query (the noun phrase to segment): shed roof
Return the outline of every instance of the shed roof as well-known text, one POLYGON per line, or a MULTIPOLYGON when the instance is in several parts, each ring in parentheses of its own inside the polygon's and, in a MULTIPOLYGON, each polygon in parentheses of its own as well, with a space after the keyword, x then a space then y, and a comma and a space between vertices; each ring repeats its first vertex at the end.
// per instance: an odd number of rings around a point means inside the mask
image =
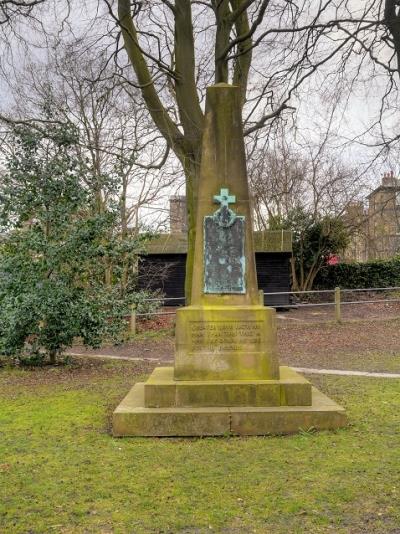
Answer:
MULTIPOLYGON (((281 252, 292 253, 292 235, 291 231, 285 230, 272 230, 270 231, 258 231, 254 232, 254 236, 255 252, 281 252)), ((146 254, 183 254, 187 253, 187 233, 177 233, 175 234, 161 234, 150 240, 146 246, 146 254)))

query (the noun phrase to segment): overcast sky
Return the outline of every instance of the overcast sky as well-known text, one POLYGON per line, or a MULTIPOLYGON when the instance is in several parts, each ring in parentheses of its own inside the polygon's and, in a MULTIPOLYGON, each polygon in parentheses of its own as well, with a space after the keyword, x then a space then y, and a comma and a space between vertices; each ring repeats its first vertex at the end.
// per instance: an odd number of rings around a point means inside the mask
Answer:
MULTIPOLYGON (((370 127, 377 115, 381 102, 381 94, 385 83, 384 79, 371 79, 355 85, 349 100, 345 102, 339 99, 334 125, 336 135, 334 143, 343 157, 349 164, 362 166, 370 163, 378 149, 365 146, 373 141, 373 137, 357 137, 362 143, 346 143, 346 140, 352 140, 370 127)), ((94 43, 114 25, 111 20, 97 18, 93 24, 93 14, 98 2, 94 0, 84 3, 74 0, 69 18, 65 19, 66 11, 62 9, 63 2, 58 0, 49 3, 40 17, 47 30, 55 35, 54 28, 62 28, 57 35, 61 42, 73 33, 76 38, 83 35, 94 43)), ((290 132, 300 144, 307 143, 307 139, 316 140, 326 126, 330 103, 325 100, 326 92, 321 94, 320 87, 323 83, 324 72, 320 72, 307 83, 299 93, 298 98, 294 98, 292 104, 297 108, 296 119, 297 130, 290 132)), ((13 69, 18 72, 22 70, 26 61, 32 59, 45 61, 48 52, 42 39, 43 33, 36 33, 30 25, 19 28, 21 34, 31 43, 28 47, 22 46, 14 39, 10 50, 3 52, 1 64, 6 71, 8 80, 0 76, 0 109, 6 112, 13 103, 13 94, 9 82, 13 83, 13 69)), ((382 173, 390 168, 398 174, 397 154, 393 154, 386 160, 380 158, 374 168, 369 172, 370 188, 374 187, 379 180, 382 173)), ((396 128, 396 116, 393 112, 392 118, 389 113, 384 123, 388 132, 396 128)), ((155 209, 167 208, 167 193, 155 209)), ((361 0, 353 0, 353 5, 362 4, 361 0)), ((184 192, 175 188, 170 193, 184 192)), ((100 2, 100 10, 104 10, 104 3, 100 2)))

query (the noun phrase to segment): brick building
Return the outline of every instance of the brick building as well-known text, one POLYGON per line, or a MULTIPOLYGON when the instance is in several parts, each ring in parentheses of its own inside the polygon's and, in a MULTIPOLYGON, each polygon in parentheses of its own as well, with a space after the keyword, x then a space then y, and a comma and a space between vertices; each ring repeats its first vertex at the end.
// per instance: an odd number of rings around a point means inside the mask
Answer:
POLYGON ((400 252, 400 180, 392 173, 387 173, 383 176, 381 185, 372 192, 368 197, 368 259, 384 259, 392 257, 400 252))
POLYGON ((363 202, 353 202, 348 205, 344 217, 346 223, 350 229, 351 241, 343 259, 349 261, 361 261, 387 259, 400 253, 400 180, 394 176, 393 171, 384 174, 380 185, 367 196, 368 205, 365 210, 363 202))

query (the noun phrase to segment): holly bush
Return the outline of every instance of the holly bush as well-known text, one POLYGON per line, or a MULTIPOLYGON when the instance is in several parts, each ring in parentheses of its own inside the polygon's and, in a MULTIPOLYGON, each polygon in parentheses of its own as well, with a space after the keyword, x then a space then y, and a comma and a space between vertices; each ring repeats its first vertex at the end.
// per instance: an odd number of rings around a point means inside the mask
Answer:
POLYGON ((104 338, 120 340, 126 327, 125 318, 131 302, 140 302, 146 295, 132 292, 127 296, 114 278, 106 283, 105 272, 112 262, 117 263, 119 258, 135 258, 142 249, 144 237, 128 237, 123 241, 119 238, 117 220, 118 210, 110 206, 103 206, 102 210, 96 210, 90 171, 76 150, 77 134, 69 124, 51 128, 45 133, 26 128, 15 130, 13 134, 13 150, 6 160, 6 171, 1 178, 0 189, 0 353, 22 360, 28 358, 39 360, 48 359, 54 363, 59 355, 79 337, 85 345, 98 347, 104 338))

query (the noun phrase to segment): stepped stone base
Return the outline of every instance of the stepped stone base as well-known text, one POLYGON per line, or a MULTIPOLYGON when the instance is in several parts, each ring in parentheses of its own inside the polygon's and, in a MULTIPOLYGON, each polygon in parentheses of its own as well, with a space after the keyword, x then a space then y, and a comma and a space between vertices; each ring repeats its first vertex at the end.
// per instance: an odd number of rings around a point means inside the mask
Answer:
POLYGON ((174 380, 174 367, 160 367, 156 368, 144 386, 144 406, 148 408, 175 407, 244 406, 264 406, 297 405, 308 406, 312 404, 311 384, 302 376, 289 367, 280 366, 280 379, 274 380, 198 380, 174 380))
POLYGON ((346 425, 347 421, 344 409, 315 388, 299 374, 287 367, 280 367, 281 381, 224 381, 202 382, 176 381, 172 380, 173 368, 157 368, 146 383, 137 383, 119 405, 113 415, 113 436, 196 436, 289 434, 312 428, 319 429, 335 429, 346 425), (292 402, 297 401, 304 404, 290 405, 288 401, 292 402))

